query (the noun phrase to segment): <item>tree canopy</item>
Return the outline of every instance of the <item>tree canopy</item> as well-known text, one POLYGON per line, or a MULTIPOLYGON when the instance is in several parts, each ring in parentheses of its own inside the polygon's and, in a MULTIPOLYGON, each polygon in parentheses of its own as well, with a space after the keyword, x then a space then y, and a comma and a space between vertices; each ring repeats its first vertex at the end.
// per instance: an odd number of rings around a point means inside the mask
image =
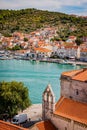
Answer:
POLYGON ((77 45, 79 46, 82 42, 81 38, 77 38, 76 41, 77 45))
POLYGON ((7 113, 9 116, 10 117, 11 117, 18 113, 18 111, 23 110, 31 105, 31 103, 30 99, 28 95, 29 95, 28 90, 28 88, 24 86, 25 85, 21 82, 11 81, 13 82, 7 82, 3 81, 1 82, 0 83, 0 115, 7 113))

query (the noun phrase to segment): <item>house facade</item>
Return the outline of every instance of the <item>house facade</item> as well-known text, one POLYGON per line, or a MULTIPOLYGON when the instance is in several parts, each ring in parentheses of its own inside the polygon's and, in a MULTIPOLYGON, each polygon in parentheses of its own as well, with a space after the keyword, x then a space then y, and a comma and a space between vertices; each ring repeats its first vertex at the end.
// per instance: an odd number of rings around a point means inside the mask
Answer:
POLYGON ((67 58, 73 57, 77 57, 77 46, 66 46, 68 47, 64 47, 58 48, 57 53, 58 56, 62 58, 64 58, 69 57, 67 58))
POLYGON ((87 48, 83 49, 82 48, 80 56, 80 60, 83 61, 87 62, 87 48))

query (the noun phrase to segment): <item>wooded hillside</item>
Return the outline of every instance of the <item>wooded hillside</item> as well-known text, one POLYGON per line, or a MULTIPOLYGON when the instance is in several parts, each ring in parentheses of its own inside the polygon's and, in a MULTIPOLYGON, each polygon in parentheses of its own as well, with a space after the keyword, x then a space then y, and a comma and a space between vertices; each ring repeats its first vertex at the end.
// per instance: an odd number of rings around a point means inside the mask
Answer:
MULTIPOLYGON (((86 36, 87 34, 87 19, 84 19, 80 17, 77 18, 77 17, 61 13, 57 12, 53 12, 45 11, 34 9, 24 9, 20 10, 0 10, 0 33, 5 34, 9 34, 14 32, 15 31, 20 31, 26 33, 28 33, 37 29, 40 28, 51 26, 53 26, 58 27, 59 31, 58 29, 59 32, 61 27, 62 28, 65 30, 67 30, 63 33, 67 33, 66 32, 70 27, 72 27, 76 28, 72 33, 72 35, 76 34, 77 35, 80 37, 81 36, 86 36)), ((67 32, 70 33, 72 32, 67 32)))

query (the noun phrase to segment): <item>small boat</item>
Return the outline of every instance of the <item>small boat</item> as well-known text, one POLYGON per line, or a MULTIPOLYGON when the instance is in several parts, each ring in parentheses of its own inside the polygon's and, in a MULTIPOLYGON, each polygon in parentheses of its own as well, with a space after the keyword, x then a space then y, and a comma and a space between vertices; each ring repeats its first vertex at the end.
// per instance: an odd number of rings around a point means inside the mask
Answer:
POLYGON ((76 65, 75 61, 74 63, 71 64, 75 66, 76 66, 76 65))

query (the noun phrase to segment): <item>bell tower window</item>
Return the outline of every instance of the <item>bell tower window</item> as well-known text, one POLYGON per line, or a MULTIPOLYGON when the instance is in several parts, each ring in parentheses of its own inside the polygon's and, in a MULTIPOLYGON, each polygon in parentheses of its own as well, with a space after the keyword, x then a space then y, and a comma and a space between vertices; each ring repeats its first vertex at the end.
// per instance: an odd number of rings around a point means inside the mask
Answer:
POLYGON ((76 89, 76 95, 79 95, 78 89, 76 89))

